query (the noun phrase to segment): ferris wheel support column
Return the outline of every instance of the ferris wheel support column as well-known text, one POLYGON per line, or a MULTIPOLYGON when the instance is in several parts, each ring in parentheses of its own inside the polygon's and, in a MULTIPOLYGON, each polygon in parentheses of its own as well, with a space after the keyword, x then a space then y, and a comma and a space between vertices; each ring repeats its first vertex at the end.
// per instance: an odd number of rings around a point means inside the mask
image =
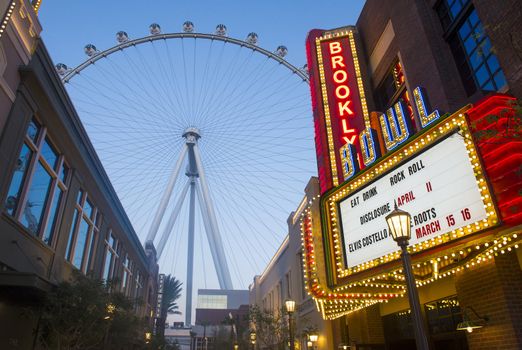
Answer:
POLYGON ((199 205, 202 219, 209 244, 210 248, 217 274, 218 280, 220 286, 224 284, 223 277, 217 268, 217 264, 219 263, 216 259, 217 256, 214 245, 210 243, 212 239, 212 229, 208 218, 208 214, 206 208, 200 186, 200 184, 196 182, 196 191, 198 198, 199 205))
POLYGON ((159 257, 160 258, 165 247, 174 225, 176 221, 181 208, 191 183, 190 179, 184 187, 177 202, 167 223, 157 247, 157 257, 159 261, 159 257))
POLYGON ((165 212, 168 203, 172 193, 174 186, 188 149, 188 147, 185 143, 181 151, 180 155, 177 161, 173 172, 170 178, 165 191, 162 197, 161 201, 150 228, 146 241, 154 241, 156 235, 160 224, 165 212))
POLYGON ((195 215, 195 193, 196 179, 193 175, 190 178, 190 200, 188 236, 187 264, 187 275, 186 299, 185 322, 185 326, 191 325, 192 299, 193 277, 194 244, 194 237, 195 215))
POLYGON ((215 245, 216 256, 218 263, 216 266, 216 270, 218 271, 218 275, 221 274, 223 278, 223 283, 220 283, 221 289, 233 289, 233 287, 229 270, 225 255, 221 238, 218 228, 216 217, 209 193, 209 189, 202 164, 198 145, 194 143, 193 150, 196 164, 202 188, 202 192, 204 201, 207 211, 212 233, 212 238, 214 239, 209 240, 210 245, 215 245))

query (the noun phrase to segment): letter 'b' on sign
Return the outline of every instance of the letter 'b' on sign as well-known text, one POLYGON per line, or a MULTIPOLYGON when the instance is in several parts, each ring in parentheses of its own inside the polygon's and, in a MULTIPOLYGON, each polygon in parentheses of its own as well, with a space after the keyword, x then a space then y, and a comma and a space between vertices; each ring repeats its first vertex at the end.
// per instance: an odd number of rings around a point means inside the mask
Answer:
POLYGON ((340 155, 343 172, 344 180, 347 180, 355 175, 359 170, 358 163, 355 158, 356 150, 353 144, 347 143, 340 150, 340 155))
POLYGON ((331 54, 336 54, 341 52, 342 50, 340 43, 341 42, 330 42, 329 45, 329 49, 331 54))

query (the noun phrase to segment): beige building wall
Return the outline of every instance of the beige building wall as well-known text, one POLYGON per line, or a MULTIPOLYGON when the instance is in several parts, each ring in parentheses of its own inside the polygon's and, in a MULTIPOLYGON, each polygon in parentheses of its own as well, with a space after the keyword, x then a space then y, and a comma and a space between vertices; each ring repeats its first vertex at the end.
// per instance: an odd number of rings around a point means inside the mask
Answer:
POLYGON ((12 0, 2 0, 8 3, 2 6, 2 10, 6 7, 6 12, 0 12, 0 26, 5 24, 5 28, 0 29, 0 136, 3 131, 9 112, 16 96, 16 91, 20 82, 20 75, 17 67, 28 64, 36 46, 37 40, 42 29, 38 19, 37 14, 28 0, 16 1, 14 7, 11 7, 12 0))
MULTIPOLYGON (((301 217, 302 212, 310 200, 319 193, 318 178, 312 177, 305 189, 305 196, 295 211, 291 213, 287 221, 288 225, 288 234, 262 274, 254 277, 254 281, 250 286, 250 305, 255 305, 268 312, 277 313, 284 307, 284 302, 289 299, 296 301, 296 311, 294 315, 296 322, 296 349, 307 349, 306 329, 316 329, 319 336, 315 349, 319 350, 336 349, 336 345, 339 341, 339 336, 334 336, 334 326, 332 321, 324 321, 318 311, 314 301, 305 289, 302 262, 301 217)), ((257 344, 257 349, 262 349, 261 344, 257 344)))

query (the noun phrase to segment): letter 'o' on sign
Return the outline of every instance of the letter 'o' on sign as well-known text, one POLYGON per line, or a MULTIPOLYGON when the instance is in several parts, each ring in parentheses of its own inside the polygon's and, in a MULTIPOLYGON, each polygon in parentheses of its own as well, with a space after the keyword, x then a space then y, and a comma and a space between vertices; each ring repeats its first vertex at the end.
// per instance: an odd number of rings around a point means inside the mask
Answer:
POLYGON ((333 77, 334 81, 337 83, 342 83, 346 81, 348 77, 347 73, 343 70, 338 70, 334 72, 333 77))
POLYGON ((348 97, 350 95, 350 91, 349 87, 344 85, 339 85, 335 90, 336 97, 340 99, 344 99, 348 97))

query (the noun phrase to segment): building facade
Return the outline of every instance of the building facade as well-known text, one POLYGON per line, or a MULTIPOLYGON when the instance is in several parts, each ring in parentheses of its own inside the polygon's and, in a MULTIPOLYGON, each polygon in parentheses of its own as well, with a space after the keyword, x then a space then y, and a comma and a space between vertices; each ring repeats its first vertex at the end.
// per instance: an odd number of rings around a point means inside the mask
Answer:
MULTIPOLYGON (((380 252, 378 242, 389 236, 381 231, 368 231, 364 243, 351 240, 356 227, 368 224, 377 216, 366 200, 381 198, 378 181, 392 170, 399 172, 391 186, 401 183, 412 184, 400 173, 408 160, 416 161, 430 150, 436 156, 451 137, 450 132, 465 135, 448 122, 463 126, 474 148, 458 164, 470 163, 476 176, 470 183, 481 183, 479 199, 483 223, 474 222, 474 211, 456 211, 468 224, 438 236, 438 224, 447 225, 427 216, 459 202, 448 198, 432 205, 434 212, 424 212, 414 218, 414 235, 422 244, 411 247, 422 311, 432 349, 521 349, 522 255, 519 248, 521 235, 520 200, 522 150, 517 127, 506 127, 506 120, 519 121, 522 77, 522 12, 517 1, 467 0, 420 0, 396 1, 368 0, 355 26, 310 32, 307 42, 319 172, 315 185, 307 188, 304 202, 289 219, 289 235, 261 276, 256 276, 251 289, 251 304, 276 313, 287 299, 297 300, 296 320, 299 348, 306 349, 307 343, 303 332, 306 309, 319 334, 315 349, 415 349, 412 321, 398 253, 380 252), (350 212, 346 203, 372 213, 361 217, 361 224, 344 223, 350 212), (483 327, 466 332, 456 329, 465 320, 483 327), (493 142, 481 139, 478 132, 495 129, 493 142), (373 184, 358 201, 354 193, 366 183, 373 184), (298 272, 301 267, 296 255, 304 258, 304 280, 298 272), (438 131, 432 125, 449 133, 434 138, 438 131), (303 282, 307 291, 301 296, 299 290, 303 282), (288 271, 292 271, 290 284, 286 282, 288 271), (427 227, 420 225, 426 215, 427 227), (359 137, 367 144, 359 146, 359 137)), ((427 203, 411 194, 412 188, 394 199, 414 213, 427 203)), ((451 227, 454 217, 450 214, 442 217, 451 227)), ((412 174, 428 163, 412 165, 412 174)), ((459 175, 457 167, 446 173, 459 175)), ((419 178, 429 184, 427 174, 419 178)), ((448 162, 457 153, 449 152, 448 162)), ((383 215, 379 225, 386 225, 383 215)), ((455 193, 465 192, 457 187, 455 193)))
POLYGON ((205 324, 210 325, 220 325, 232 315, 233 319, 243 319, 248 316, 248 307, 244 307, 249 305, 249 294, 248 290, 230 290, 208 289, 198 289, 198 297, 196 311, 196 318, 195 325, 201 325, 205 324))
MULTIPOLYGON (((333 322, 323 320, 317 309, 315 302, 306 290, 303 272, 303 249, 301 239, 301 216, 308 202, 319 196, 319 188, 318 179, 315 177, 310 179, 305 191, 305 195, 299 206, 288 218, 288 234, 275 254, 261 275, 255 276, 253 282, 250 286, 250 307, 257 307, 261 312, 274 316, 275 322, 288 323, 288 317, 284 315, 285 301, 293 299, 296 303, 296 310, 294 315, 297 349, 307 349, 308 335, 313 332, 319 335, 317 345, 319 349, 330 349, 334 348, 333 322)), ((277 342, 277 338, 268 334, 263 334, 261 330, 255 330, 260 327, 253 323, 251 327, 256 333, 256 349, 268 349, 277 342)))
POLYGON ((123 293, 130 298, 144 301, 136 304, 136 313, 151 320, 154 316, 158 268, 154 246, 143 248, 101 164, 44 46, 39 37, 40 28, 37 16, 39 2, 17 1, 8 10, 0 39, 0 180, 0 296, 1 300, 0 323, 0 346, 4 349, 22 349, 33 348, 38 315, 28 316, 25 309, 38 303, 53 286, 70 278, 74 270, 99 279, 114 281, 113 289, 123 293))
POLYGON ((415 349, 412 320, 406 295, 398 251, 386 230, 385 214, 393 210, 394 201, 412 213, 413 233, 410 251, 431 349, 474 349, 498 348, 515 349, 522 347, 520 308, 522 278, 520 244, 521 141, 519 135, 522 59, 521 12, 518 2, 455 0, 380 1, 368 0, 355 26, 330 30, 313 30, 307 40, 316 133, 321 198, 308 205, 303 221, 306 284, 325 319, 332 320, 333 349, 342 344, 365 349, 415 349), (460 144, 470 147, 459 161, 456 149, 448 152, 438 165, 435 160, 452 141, 461 138, 460 144), (449 176, 443 187, 432 189, 432 179, 455 159, 454 167, 444 170, 449 176), (472 199, 470 188, 476 188, 477 208, 460 207, 453 213, 451 208, 472 199), (478 325, 480 329, 457 330, 465 321, 478 325), (467 181, 461 178, 460 167, 467 167, 471 176, 467 181))

